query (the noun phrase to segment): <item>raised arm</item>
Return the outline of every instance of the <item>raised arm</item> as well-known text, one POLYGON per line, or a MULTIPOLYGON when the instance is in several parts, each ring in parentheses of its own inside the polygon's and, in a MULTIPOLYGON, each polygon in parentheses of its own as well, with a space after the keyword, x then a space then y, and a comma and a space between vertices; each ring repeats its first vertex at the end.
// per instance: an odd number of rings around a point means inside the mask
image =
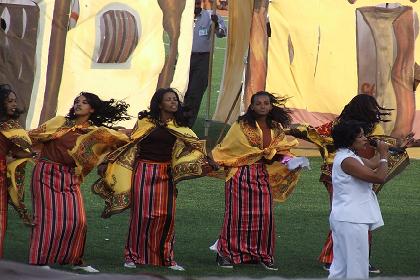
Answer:
POLYGON ((218 15, 211 15, 211 19, 215 24, 215 35, 219 38, 225 37, 227 33, 227 29, 224 21, 222 17, 218 15))
MULTIPOLYGON (((342 161, 341 166, 344 172, 352 176, 360 179, 364 181, 377 184, 381 184, 385 182, 387 176, 388 166, 388 156, 389 158, 388 145, 384 142, 379 140, 377 149, 380 157, 378 167, 375 169, 373 169, 367 165, 361 164, 357 159, 349 157, 342 161)), ((363 159, 364 164, 366 159, 363 159)))

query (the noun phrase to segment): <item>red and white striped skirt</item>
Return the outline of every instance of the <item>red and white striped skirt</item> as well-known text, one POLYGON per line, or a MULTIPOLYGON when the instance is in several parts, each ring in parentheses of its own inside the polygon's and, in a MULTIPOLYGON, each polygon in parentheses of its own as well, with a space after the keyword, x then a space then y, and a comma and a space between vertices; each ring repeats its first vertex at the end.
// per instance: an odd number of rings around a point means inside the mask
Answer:
POLYGON ((273 262, 274 249, 275 245, 275 229, 273 213, 273 203, 268 175, 264 164, 257 163, 252 165, 239 167, 236 173, 225 185, 225 212, 223 225, 218 243, 218 248, 219 254, 230 259, 234 264, 245 263, 252 263, 261 261, 268 262, 273 262))
POLYGON ((30 246, 29 259, 29 264, 43 265, 56 263, 61 264, 72 264, 77 265, 81 264, 85 245, 87 228, 85 211, 82 197, 80 189, 80 178, 74 174, 74 169, 57 163, 40 160, 34 167, 31 186, 33 206, 34 222, 35 225, 32 230, 30 246))
POLYGON ((166 163, 152 163, 145 161, 138 161, 133 175, 132 184, 132 202, 128 237, 125 249, 125 261, 140 264, 145 264, 161 266, 171 266, 177 264, 174 260, 174 228, 176 201, 176 191, 171 174, 170 165, 166 163))
POLYGON ((0 156, 0 258, 3 258, 3 253, 5 236, 7 227, 8 202, 8 195, 6 171, 7 169, 6 163, 6 159, 4 156, 0 156))

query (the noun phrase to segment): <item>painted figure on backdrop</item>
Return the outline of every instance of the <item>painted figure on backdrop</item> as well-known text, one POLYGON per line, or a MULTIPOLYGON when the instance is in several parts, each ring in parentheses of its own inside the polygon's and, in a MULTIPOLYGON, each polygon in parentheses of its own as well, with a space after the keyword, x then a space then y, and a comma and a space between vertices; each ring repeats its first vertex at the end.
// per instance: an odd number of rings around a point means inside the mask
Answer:
POLYGON ((211 39, 211 27, 214 22, 215 26, 215 35, 220 38, 227 36, 227 29, 223 20, 219 15, 212 15, 210 10, 202 10, 202 0, 195 0, 193 42, 190 64, 190 68, 188 88, 185 94, 184 101, 184 105, 190 112, 190 119, 188 125, 191 128, 194 124, 197 118, 203 96, 208 84, 209 65, 210 59, 211 39))
POLYGON ((287 141, 283 128, 289 126, 291 119, 288 109, 283 106, 286 98, 278 99, 268 92, 260 91, 252 96, 251 103, 246 113, 238 118, 238 121, 233 124, 223 141, 213 149, 212 154, 214 161, 225 168, 227 173, 225 187, 225 212, 223 224, 217 245, 217 262, 220 267, 231 268, 236 264, 247 263, 259 263, 268 270, 278 270, 274 263, 275 241, 275 225, 273 213, 273 200, 282 201, 292 192, 297 183, 300 172, 302 166, 308 166, 310 162, 305 158, 294 157, 290 150, 298 144, 297 140, 287 141))
POLYGON ((376 90, 372 94, 381 107, 394 109, 388 118, 390 121, 382 125, 386 135, 392 136, 396 138, 403 138, 412 131, 416 115, 415 98, 412 88, 414 78, 415 54, 415 43, 418 32, 418 18, 412 6, 398 3, 378 3, 377 5, 367 6, 361 6, 355 10, 356 29, 358 86, 361 91, 364 84, 375 85, 376 90))
POLYGON ((30 131, 29 134, 34 144, 42 144, 40 157, 34 168, 31 186, 33 206, 34 224, 31 237, 29 257, 29 264, 43 266, 56 263, 61 265, 72 264, 74 269, 78 269, 88 272, 99 272, 94 267, 84 264, 83 257, 87 231, 86 215, 80 186, 83 179, 99 162, 106 153, 127 142, 127 136, 107 127, 113 126, 117 121, 130 119, 126 113, 128 106, 125 102, 112 100, 106 101, 100 99, 97 95, 87 92, 82 92, 75 99, 72 107, 66 117, 58 116, 51 119, 36 129, 30 131))
POLYGON ((328 278, 335 279, 343 278, 350 279, 369 279, 369 241, 368 232, 377 228, 384 224, 376 195, 373 189, 374 182, 380 184, 385 183, 388 172, 389 145, 381 140, 377 142, 377 150, 379 158, 367 159, 358 155, 357 151, 362 150, 368 146, 369 142, 363 131, 364 124, 350 119, 350 121, 341 121, 335 124, 332 129, 332 136, 334 145, 337 150, 333 161, 332 174, 333 191, 331 212, 329 220, 332 233, 334 255, 328 278))
POLYGON ((4 243, 7 225, 8 209, 8 202, 12 204, 26 224, 31 224, 29 215, 23 201, 24 186, 19 179, 21 172, 19 166, 29 158, 32 158, 35 154, 31 149, 31 141, 25 130, 21 127, 18 120, 22 112, 18 107, 16 93, 12 90, 10 86, 5 84, 0 86, 0 258, 3 258, 3 253, 4 243), (12 173, 19 181, 8 179, 7 173, 7 169, 14 171, 12 173))
POLYGON ((106 206, 103 214, 104 218, 130 208, 130 218, 128 234, 124 252, 124 268, 135 268, 139 265, 165 266, 173 270, 186 270, 180 265, 176 263, 174 256, 176 199, 177 193, 176 183, 182 180, 202 176, 212 170, 205 149, 205 141, 199 140, 193 131, 187 127, 188 122, 176 91, 170 88, 157 89, 150 102, 149 111, 143 111, 139 113, 139 118, 131 134, 129 143, 108 155, 106 159, 107 164, 102 166, 100 170, 101 178, 93 186, 93 191, 105 199, 106 206))
POLYGON ((163 26, 168 36, 170 42, 168 55, 166 57, 164 66, 159 76, 157 88, 164 88, 169 87, 173 79, 174 72, 178 53, 178 42, 181 30, 180 29, 182 14, 185 8, 186 0, 180 0, 176 1, 168 0, 158 0, 158 3, 163 13, 163 26))

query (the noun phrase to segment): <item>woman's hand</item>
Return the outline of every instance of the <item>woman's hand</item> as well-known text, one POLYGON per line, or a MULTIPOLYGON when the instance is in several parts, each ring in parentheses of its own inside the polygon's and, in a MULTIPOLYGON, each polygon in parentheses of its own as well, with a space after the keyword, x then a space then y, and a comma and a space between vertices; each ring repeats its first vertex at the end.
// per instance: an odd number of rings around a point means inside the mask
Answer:
POLYGON ((35 158, 39 155, 36 152, 32 151, 30 151, 30 152, 18 149, 13 151, 12 152, 13 157, 17 159, 24 158, 35 158))
POLYGON ((97 174, 101 177, 105 177, 105 175, 107 168, 108 164, 106 163, 102 163, 98 165, 97 168, 97 174))
POLYGON ((207 156, 208 165, 214 170, 211 171, 215 171, 219 169, 220 169, 220 167, 211 157, 207 156))
POLYGON ((412 147, 414 142, 418 141, 418 139, 414 139, 414 134, 415 133, 411 132, 404 138, 398 138, 396 144, 397 147, 412 147))
POLYGON ((387 159, 389 155, 389 149, 390 145, 387 143, 383 141, 378 140, 377 143, 377 148, 376 148, 379 154, 381 159, 387 159))

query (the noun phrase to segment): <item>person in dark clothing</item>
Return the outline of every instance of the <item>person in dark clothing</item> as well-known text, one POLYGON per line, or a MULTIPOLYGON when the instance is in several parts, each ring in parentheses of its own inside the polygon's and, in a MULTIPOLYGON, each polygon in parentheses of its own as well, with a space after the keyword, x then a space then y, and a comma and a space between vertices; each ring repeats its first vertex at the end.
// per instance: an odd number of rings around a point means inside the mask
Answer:
POLYGON ((215 35, 220 38, 226 36, 227 30, 223 19, 217 15, 212 15, 210 10, 203 10, 201 7, 201 0, 195 0, 194 19, 193 41, 190 65, 189 81, 188 88, 185 94, 184 101, 184 106, 188 109, 191 116, 188 125, 191 128, 196 121, 203 96, 208 84, 208 79, 211 43, 211 36, 210 38, 212 22, 215 22, 215 35))

